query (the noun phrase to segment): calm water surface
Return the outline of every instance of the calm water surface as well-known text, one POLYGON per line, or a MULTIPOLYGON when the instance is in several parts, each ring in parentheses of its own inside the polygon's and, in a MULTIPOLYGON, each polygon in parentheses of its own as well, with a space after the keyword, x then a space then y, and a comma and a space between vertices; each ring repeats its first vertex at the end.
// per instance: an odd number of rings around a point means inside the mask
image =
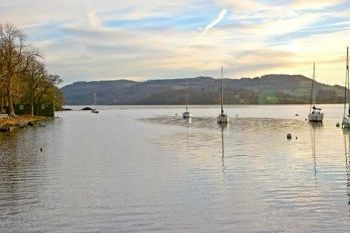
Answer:
POLYGON ((82 111, 59 112, 59 119, 45 123, 46 127, 35 127, 17 131, 8 135, 0 135, 0 232, 148 232, 350 232, 350 133, 334 126, 342 117, 342 105, 324 105, 325 119, 324 124, 313 126, 305 121, 309 106, 291 105, 287 106, 228 106, 226 110, 232 121, 226 128, 216 124, 217 106, 202 106, 190 107, 193 117, 191 123, 180 118, 184 107, 164 106, 141 107, 137 106, 108 107, 100 106, 100 115, 82 111), (293 133, 293 139, 289 141, 285 138, 287 133, 293 133))

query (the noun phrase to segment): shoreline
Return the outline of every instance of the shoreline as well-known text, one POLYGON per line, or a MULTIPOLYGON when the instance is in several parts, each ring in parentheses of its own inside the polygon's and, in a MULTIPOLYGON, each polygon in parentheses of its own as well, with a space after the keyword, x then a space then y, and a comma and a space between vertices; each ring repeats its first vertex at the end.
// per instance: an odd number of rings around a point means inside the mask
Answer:
POLYGON ((46 120, 51 119, 51 117, 40 116, 22 115, 20 116, 16 116, 16 118, 8 117, 10 118, 0 118, 0 133, 12 132, 13 131, 17 129, 22 129, 28 127, 34 126, 35 124, 46 120))
MULTIPOLYGON (((85 104, 67 104, 63 106, 61 110, 56 110, 56 112, 65 111, 71 111, 69 107, 81 107, 104 106, 184 106, 184 104, 99 104, 95 105, 89 104, 83 105, 85 104)), ((277 103, 269 104, 261 103, 243 104, 235 103, 237 104, 226 103, 223 105, 228 106, 276 106, 287 105, 285 106, 294 105, 310 105, 310 103, 277 103)), ((219 103, 215 103, 217 104, 187 104, 190 106, 216 106, 221 104, 219 103)), ((345 104, 342 102, 338 103, 317 103, 317 105, 334 105, 345 104)))

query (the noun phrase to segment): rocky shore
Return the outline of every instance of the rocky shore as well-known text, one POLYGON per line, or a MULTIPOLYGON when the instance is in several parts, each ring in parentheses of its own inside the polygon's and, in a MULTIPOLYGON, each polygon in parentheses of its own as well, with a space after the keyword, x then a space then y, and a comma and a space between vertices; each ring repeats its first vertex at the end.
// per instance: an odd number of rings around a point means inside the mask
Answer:
POLYGON ((36 124, 40 124, 40 122, 50 119, 48 117, 36 116, 18 116, 15 118, 0 118, 0 133, 3 132, 11 132, 16 129, 30 127, 35 125, 36 124))

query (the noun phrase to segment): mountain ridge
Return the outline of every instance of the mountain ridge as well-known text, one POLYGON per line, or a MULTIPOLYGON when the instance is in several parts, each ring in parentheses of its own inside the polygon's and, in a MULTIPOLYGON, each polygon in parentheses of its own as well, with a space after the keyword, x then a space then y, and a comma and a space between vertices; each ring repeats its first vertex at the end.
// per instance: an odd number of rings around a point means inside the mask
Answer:
MULTIPOLYGON (((117 80, 91 81, 79 81, 61 88, 64 94, 66 105, 90 105, 94 103, 94 92, 97 96, 97 104, 110 105, 122 105, 183 104, 185 100, 186 86, 186 80, 189 86, 190 104, 215 104, 219 103, 221 80, 206 76, 200 76, 186 79, 157 79, 142 81, 135 81, 123 79, 117 80)), ((226 104, 291 104, 296 103, 305 104, 310 102, 311 79, 301 75, 270 74, 259 77, 251 78, 244 77, 239 79, 224 79, 224 85, 225 95, 224 100, 226 104)), ((319 103, 339 103, 343 102, 344 88, 338 85, 331 85, 315 82, 316 101, 319 103)))

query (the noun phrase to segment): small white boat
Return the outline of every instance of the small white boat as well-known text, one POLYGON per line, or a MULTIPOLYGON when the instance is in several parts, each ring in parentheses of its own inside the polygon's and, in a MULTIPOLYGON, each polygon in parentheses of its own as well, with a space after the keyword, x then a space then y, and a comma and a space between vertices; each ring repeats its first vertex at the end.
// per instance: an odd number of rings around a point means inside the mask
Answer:
POLYGON ((90 111, 93 113, 99 113, 99 111, 94 108, 90 111))
POLYGON ((345 128, 350 128, 350 118, 349 114, 343 117, 342 127, 345 128))
POLYGON ((313 69, 313 77, 311 91, 311 101, 310 108, 308 116, 308 121, 311 122, 315 122, 319 123, 323 121, 324 115, 321 111, 323 110, 321 109, 316 107, 315 104, 316 101, 315 100, 314 88, 315 82, 315 64, 314 62, 313 69))
POLYGON ((191 118, 191 114, 188 110, 188 92, 189 88, 187 80, 186 81, 186 110, 183 114, 183 118, 186 119, 191 118))
POLYGON ((324 121, 323 120, 324 114, 320 111, 323 109, 317 108, 314 106, 312 108, 312 112, 309 113, 308 117, 308 121, 311 122, 316 122, 320 123, 324 121))
POLYGON ((224 113, 223 104, 224 95, 223 86, 223 67, 221 67, 221 112, 219 116, 217 118, 217 122, 220 123, 224 124, 229 123, 229 117, 224 113))
MULTIPOLYGON (((99 112, 96 108, 92 108, 91 111, 91 113, 99 113, 99 112)), ((94 95, 94 104, 96 107, 96 92, 94 95)))
POLYGON ((342 126, 344 128, 350 128, 350 107, 349 88, 349 53, 349 49, 347 46, 346 64, 346 70, 345 87, 344 104, 344 108, 342 126), (348 109, 348 113, 347 111, 348 109))

